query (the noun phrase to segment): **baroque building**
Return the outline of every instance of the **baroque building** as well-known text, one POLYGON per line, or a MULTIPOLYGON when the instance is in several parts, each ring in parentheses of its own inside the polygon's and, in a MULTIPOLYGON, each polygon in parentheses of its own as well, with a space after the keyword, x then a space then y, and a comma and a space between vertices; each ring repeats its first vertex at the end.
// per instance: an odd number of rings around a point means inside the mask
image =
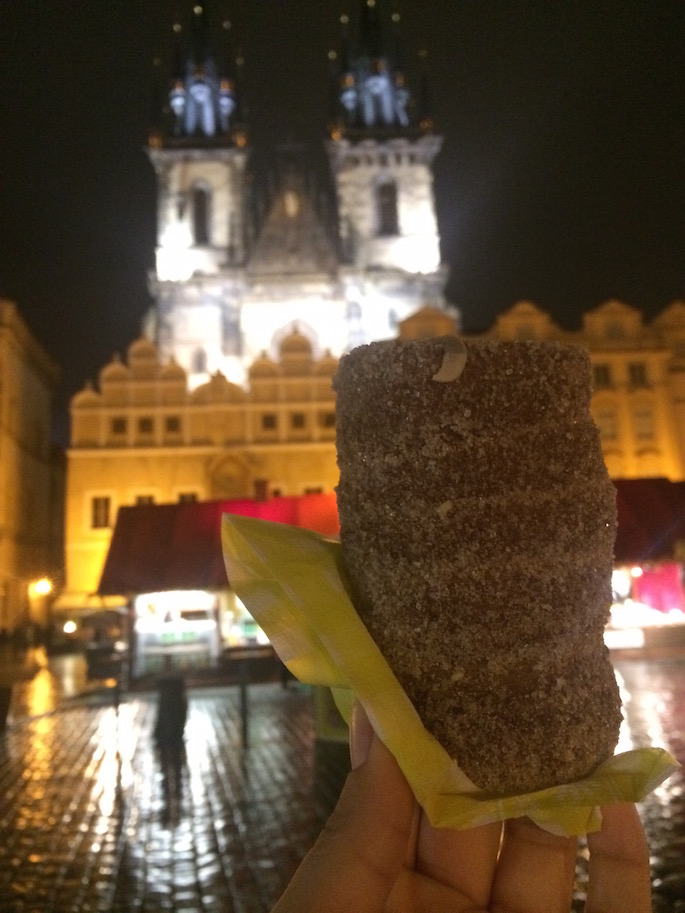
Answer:
MULTIPOLYGON (((192 390, 186 372, 172 359, 163 362, 155 345, 142 337, 130 346, 125 363, 116 357, 101 371, 97 388, 87 387, 73 398, 66 535, 68 579, 82 583, 68 595, 72 602, 88 604, 87 594, 95 593, 120 505, 237 498, 257 498, 331 491, 337 483, 334 400, 331 382, 339 360, 330 354, 315 358, 310 341, 295 329, 280 342, 276 360, 263 353, 249 366, 247 385, 235 385, 219 373, 192 390)), ((460 334, 465 338, 555 340, 588 348, 595 378, 591 410, 600 430, 603 453, 611 476, 614 480, 659 477, 685 482, 685 302, 674 302, 647 324, 632 306, 613 300, 583 314, 580 330, 563 330, 537 305, 523 300, 499 316, 491 328, 480 335, 460 334)), ((441 309, 426 305, 404 320, 397 330, 402 339, 459 334, 456 320, 441 309)))
POLYGON ((174 360, 162 362, 154 344, 143 337, 130 345, 125 363, 116 358, 101 370, 97 389, 88 386, 74 397, 71 404, 71 445, 69 450, 66 537, 68 591, 60 603, 97 608, 96 592, 118 509, 124 505, 266 497, 331 491, 337 482, 334 403, 331 381, 338 360, 328 354, 315 359, 308 339, 295 330, 280 342, 277 361, 264 354, 249 366, 247 387, 234 384, 218 372, 191 391, 186 373, 174 360))
POLYGON ((47 593, 37 582, 54 582, 63 565, 62 534, 58 524, 62 514, 63 471, 61 462, 51 444, 51 423, 53 399, 59 378, 58 368, 29 330, 13 302, 0 298, 0 634, 11 634, 32 625, 44 627, 47 621, 47 593))
POLYGON ((675 301, 647 324, 638 309, 616 300, 610 300, 582 315, 581 328, 576 331, 565 331, 552 321, 549 315, 531 302, 520 302, 500 316, 486 335, 500 339, 547 339, 581 345, 589 350, 593 368, 592 414, 600 430, 604 458, 610 475, 615 480, 662 477, 674 481, 685 481, 685 302, 675 301))

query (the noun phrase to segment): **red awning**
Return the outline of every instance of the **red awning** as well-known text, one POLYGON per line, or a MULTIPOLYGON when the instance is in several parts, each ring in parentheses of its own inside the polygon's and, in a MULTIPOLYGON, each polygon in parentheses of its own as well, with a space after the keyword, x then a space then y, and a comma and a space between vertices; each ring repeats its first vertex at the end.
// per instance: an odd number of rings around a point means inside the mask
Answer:
MULTIPOLYGON (((221 519, 223 512, 244 515, 311 529, 327 535, 337 535, 339 529, 335 494, 329 493, 275 498, 266 501, 238 500, 130 506, 120 508, 98 591, 101 596, 183 589, 222 589, 227 583, 221 544, 221 519)), ((673 482, 663 479, 616 480, 618 519, 618 531, 615 548, 616 564, 635 564, 672 559, 683 552, 679 542, 685 542, 685 482, 673 482)))
POLYGON ((98 590, 98 595, 131 594, 180 589, 196 589, 217 590, 228 586, 221 544, 221 518, 224 513, 243 515, 306 528, 331 536, 337 535, 339 530, 336 499, 333 493, 273 498, 266 501, 238 500, 128 506, 120 508, 98 590))
POLYGON ((677 543, 685 543, 685 482, 673 482, 660 478, 652 479, 618 480, 614 483, 617 490, 618 530, 615 548, 615 560, 617 564, 640 564, 644 562, 669 560, 682 555, 682 546, 677 543))

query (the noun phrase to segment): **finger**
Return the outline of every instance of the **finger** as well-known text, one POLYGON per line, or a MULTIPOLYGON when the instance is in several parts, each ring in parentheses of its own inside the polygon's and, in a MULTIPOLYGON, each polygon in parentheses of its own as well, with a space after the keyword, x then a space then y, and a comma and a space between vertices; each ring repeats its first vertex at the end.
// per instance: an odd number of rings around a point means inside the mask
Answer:
POLYGON ((423 817, 418 840, 417 856, 414 869, 406 868, 401 872, 386 906, 387 913, 435 913, 439 910, 448 910, 452 913, 472 913, 476 910, 484 911, 488 907, 501 833, 501 824, 496 824, 460 831, 432 828, 423 817))
POLYGON ((320 913, 323 909, 329 913, 378 913, 383 907, 404 862, 412 824, 414 801, 411 791, 394 759, 378 738, 374 736, 367 760, 349 774, 338 803, 321 836, 302 864, 273 913, 320 913))
MULTIPOLYGON (((349 736, 351 765, 353 770, 359 767, 368 757, 373 740, 375 736, 374 730, 362 705, 359 701, 355 701, 353 705, 349 725, 349 736)), ((409 869, 413 868, 416 856, 416 848, 421 809, 415 802, 412 821, 403 864, 409 869)))
POLYGON ((649 853, 645 836, 635 805, 617 804, 602 807, 602 827, 599 832, 588 835, 588 846, 590 853, 588 894, 585 913, 617 913, 629 910, 633 913, 651 913, 651 895, 649 853))
POLYGON ((577 842, 576 838, 557 836, 543 830, 524 817, 507 821, 505 825, 503 842, 494 882, 491 903, 492 909, 515 910, 524 910, 528 913, 568 913, 572 899, 577 842))
POLYGON ((501 839, 502 828, 500 822, 460 831, 432 827, 424 816, 422 820, 419 836, 416 869, 436 882, 449 887, 470 901, 474 907, 486 909, 489 902, 501 839))

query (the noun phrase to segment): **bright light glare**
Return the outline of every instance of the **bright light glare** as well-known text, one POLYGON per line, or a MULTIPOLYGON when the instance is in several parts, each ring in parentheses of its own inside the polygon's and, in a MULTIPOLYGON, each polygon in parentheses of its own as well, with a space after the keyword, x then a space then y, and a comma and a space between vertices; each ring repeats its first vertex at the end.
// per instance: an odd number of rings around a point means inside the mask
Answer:
POLYGON ((216 598, 214 594, 199 590, 188 590, 186 591, 173 591, 142 594, 135 598, 136 621, 134 626, 138 632, 154 633, 163 628, 167 631, 180 630, 190 627, 196 631, 213 631, 216 627, 214 612, 216 598))
POLYGON ((41 579, 32 584, 33 590, 36 595, 46 595, 50 593, 52 589, 52 585, 49 579, 45 578, 41 578, 41 579))
POLYGON ((615 594, 622 599, 629 597, 631 592, 631 575, 625 568, 618 568, 613 570, 612 575, 612 588, 615 594))
POLYGON ((178 612, 182 610, 195 609, 210 611, 214 606, 216 598, 214 594, 201 590, 182 590, 174 591, 154 592, 137 596, 135 600, 136 615, 145 616, 167 611, 178 612))
POLYGON ((76 622, 72 620, 67 620, 63 626, 63 630, 65 634, 72 634, 76 632, 77 626, 76 622))
POLYGON ((610 625, 613 629, 628 628, 660 627, 685 624, 685 613, 678 609, 674 608, 667 612, 660 611, 640 602, 629 600, 622 603, 612 605, 610 625))

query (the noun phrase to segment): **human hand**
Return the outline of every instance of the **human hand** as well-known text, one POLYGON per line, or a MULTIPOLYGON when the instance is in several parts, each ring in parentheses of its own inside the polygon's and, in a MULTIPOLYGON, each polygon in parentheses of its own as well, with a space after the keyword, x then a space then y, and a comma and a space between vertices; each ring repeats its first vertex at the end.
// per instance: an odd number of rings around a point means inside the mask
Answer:
MULTIPOLYGON (((355 705, 351 727, 352 769, 337 805, 318 840, 272 913, 455 913, 570 913, 577 846, 577 839, 551 835, 523 817, 461 831, 432 828, 416 804, 409 787, 393 757, 375 734, 361 708, 355 705)), ((604 806, 602 830, 588 836, 590 859, 586 913, 651 913, 648 849, 641 824, 633 804, 604 806)))

